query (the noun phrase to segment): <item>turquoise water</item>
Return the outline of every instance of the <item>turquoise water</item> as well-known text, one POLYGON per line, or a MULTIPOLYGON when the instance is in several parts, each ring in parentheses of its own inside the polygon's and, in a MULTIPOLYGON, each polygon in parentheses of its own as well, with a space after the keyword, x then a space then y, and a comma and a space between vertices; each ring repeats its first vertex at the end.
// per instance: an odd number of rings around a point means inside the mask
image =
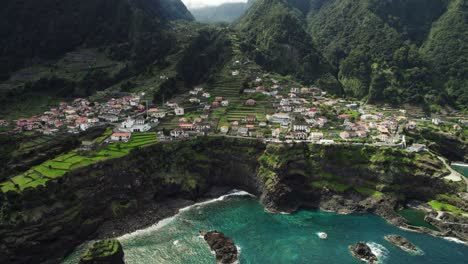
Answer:
MULTIPOLYGON (((444 263, 450 264, 467 263, 468 257, 468 246, 443 239, 417 233, 403 231, 386 223, 383 219, 373 215, 340 215, 332 213, 305 210, 289 215, 268 213, 255 198, 247 196, 232 196, 207 204, 194 206, 183 211, 175 217, 163 221, 152 227, 119 237, 124 248, 126 263, 215 263, 215 259, 204 240, 198 234, 198 230, 219 230, 231 237, 240 248, 240 263, 320 263, 332 264, 362 263, 352 257, 348 251, 348 246, 359 241, 366 241, 377 252, 383 263, 413 264, 444 263), (424 255, 411 255, 393 246, 384 240, 383 236, 390 234, 403 234, 423 251, 424 255), (329 239, 323 240, 318 238, 317 232, 326 232, 329 239)), ((63 263, 77 263, 78 257, 84 251, 82 246, 63 263)))
POLYGON ((456 170, 462 174, 466 177, 468 177, 468 165, 464 166, 456 165, 451 165, 451 167, 455 170, 456 170))

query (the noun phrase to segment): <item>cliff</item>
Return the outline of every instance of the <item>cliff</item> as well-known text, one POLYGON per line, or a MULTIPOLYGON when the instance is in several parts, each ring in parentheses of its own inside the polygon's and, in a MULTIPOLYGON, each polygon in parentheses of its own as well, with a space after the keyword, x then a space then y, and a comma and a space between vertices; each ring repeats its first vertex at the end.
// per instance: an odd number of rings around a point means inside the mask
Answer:
POLYGON ((75 170, 47 183, 46 187, 29 188, 19 193, 12 191, 0 195, 0 263, 46 262, 55 264, 81 242, 94 236, 97 228, 110 220, 117 221, 131 212, 144 210, 149 205, 165 206, 168 199, 184 198, 196 201, 208 195, 212 187, 221 186, 246 190, 259 196, 266 207, 273 210, 290 211, 303 207, 342 209, 358 212, 374 212, 382 215, 394 212, 392 207, 409 199, 430 200, 438 193, 453 193, 458 189, 438 178, 445 173, 440 161, 429 155, 410 154, 401 150, 352 146, 322 146, 302 144, 288 146, 284 145, 264 145, 260 141, 216 138, 212 137, 172 143, 162 143, 132 152, 127 156, 75 170), (376 210, 390 205, 389 210, 376 210))

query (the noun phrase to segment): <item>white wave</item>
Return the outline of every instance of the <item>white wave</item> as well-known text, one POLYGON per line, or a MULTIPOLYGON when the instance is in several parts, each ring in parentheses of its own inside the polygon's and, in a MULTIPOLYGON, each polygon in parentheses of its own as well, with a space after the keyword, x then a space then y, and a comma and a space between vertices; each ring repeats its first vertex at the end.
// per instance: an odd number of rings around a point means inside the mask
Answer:
POLYGON ((227 194, 214 199, 203 202, 197 203, 183 208, 179 210, 179 213, 175 215, 161 220, 147 228, 141 229, 121 236, 116 239, 122 241, 130 239, 135 237, 144 235, 160 229, 173 221, 178 217, 180 212, 186 211, 192 209, 190 208, 195 208, 199 209, 203 206, 212 203, 222 201, 226 198, 232 196, 248 196, 255 197, 255 196, 247 192, 235 189, 227 194))
POLYGON ((175 220, 176 216, 172 216, 161 220, 159 221, 155 224, 147 228, 138 230, 135 231, 121 236, 117 238, 118 240, 122 241, 130 239, 135 237, 144 235, 160 229, 175 220))
POLYGON ((452 161, 451 166, 455 165, 456 166, 464 167, 468 167, 468 164, 464 163, 453 162, 452 161))
POLYGON ((382 263, 383 260, 387 258, 389 253, 388 249, 383 246, 383 245, 373 242, 367 242, 366 244, 368 245, 372 252, 372 253, 376 255, 379 261, 379 263, 382 263))
POLYGON ((272 214, 276 214, 278 213, 284 215, 289 215, 292 213, 286 212, 276 211, 272 211, 265 207, 264 210, 266 212, 272 214))
POLYGON ((316 234, 319 238, 324 239, 326 239, 328 235, 326 234, 328 233, 322 232, 317 232, 316 234))
POLYGON ((239 190, 232 190, 231 192, 227 194, 211 200, 209 200, 191 205, 180 209, 179 212, 183 212, 189 210, 193 208, 200 209, 201 207, 202 206, 213 203, 217 202, 222 201, 227 198, 233 196, 248 196, 255 197, 255 196, 247 192, 239 190))
POLYGON ((445 238, 445 240, 460 244, 468 245, 468 243, 465 242, 457 238, 453 237, 443 237, 444 240, 445 238))

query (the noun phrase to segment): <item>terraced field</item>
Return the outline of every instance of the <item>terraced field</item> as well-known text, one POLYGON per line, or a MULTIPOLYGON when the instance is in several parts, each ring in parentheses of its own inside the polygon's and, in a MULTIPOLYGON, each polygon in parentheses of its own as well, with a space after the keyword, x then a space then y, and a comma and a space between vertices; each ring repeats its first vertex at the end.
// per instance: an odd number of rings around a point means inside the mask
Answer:
MULTIPOLYGON (((141 133, 133 135, 129 142, 122 142, 110 144, 101 150, 88 152, 83 152, 79 150, 75 150, 65 154, 63 154, 34 167, 22 174, 14 177, 7 181, 0 184, 0 188, 2 192, 13 191, 21 191, 29 187, 33 188, 40 185, 45 185, 48 180, 63 176, 67 172, 74 169, 90 165, 104 160, 122 157, 128 154, 133 149, 148 146, 156 143, 156 135, 153 131, 146 133, 141 133)), ((100 137, 97 141, 105 140, 100 137)), ((104 134, 104 136, 108 134, 107 130, 104 134)))

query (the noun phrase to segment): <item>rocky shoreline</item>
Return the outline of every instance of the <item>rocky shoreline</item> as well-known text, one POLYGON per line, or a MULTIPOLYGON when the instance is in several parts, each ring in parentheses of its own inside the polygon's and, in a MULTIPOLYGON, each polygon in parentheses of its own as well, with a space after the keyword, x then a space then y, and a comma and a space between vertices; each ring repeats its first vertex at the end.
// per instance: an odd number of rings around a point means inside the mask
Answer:
POLYGON ((232 189, 245 190, 257 196, 266 209, 273 212, 294 212, 300 209, 318 209, 340 213, 372 213, 383 217, 391 224, 407 229, 439 236, 452 236, 468 241, 465 229, 453 229, 458 222, 449 223, 445 229, 452 228, 454 232, 438 232, 411 226, 395 212, 405 201, 391 195, 385 195, 398 187, 402 195, 427 200, 439 193, 448 193, 452 187, 437 177, 442 166, 437 159, 428 161, 429 157, 414 158, 407 153, 396 150, 342 146, 319 146, 303 144, 287 146, 267 145, 251 141, 203 138, 198 140, 177 142, 173 144, 159 144, 131 153, 117 162, 113 160, 74 170, 59 179, 51 181, 44 187, 25 190, 21 193, 10 192, 0 195, 0 201, 5 205, 0 209, 3 217, 0 222, 0 262, 11 263, 44 262, 57 263, 76 246, 88 240, 117 237, 152 225, 160 220, 177 214, 179 209, 207 199, 217 198, 232 189), (363 181, 385 182, 382 187, 370 189, 378 194, 360 192, 354 187, 368 184, 363 181), (374 162, 373 156, 386 157, 393 162, 392 169, 388 170, 386 163, 374 162), (334 183, 321 176, 323 174, 350 182, 334 183), (416 170, 421 172, 417 174, 408 173, 416 170))

